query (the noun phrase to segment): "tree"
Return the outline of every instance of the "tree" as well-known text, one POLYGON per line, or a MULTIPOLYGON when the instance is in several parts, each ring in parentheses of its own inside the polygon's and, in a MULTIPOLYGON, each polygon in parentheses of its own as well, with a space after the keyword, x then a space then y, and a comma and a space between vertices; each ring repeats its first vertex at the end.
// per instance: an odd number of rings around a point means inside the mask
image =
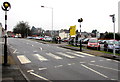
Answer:
MULTIPOLYGON (((113 33, 108 33, 105 35, 105 39, 114 39, 113 33)), ((115 39, 118 40, 120 40, 120 34, 115 33, 117 34, 115 34, 115 39)))
POLYGON ((97 30, 95 29, 96 30, 92 30, 92 37, 96 37, 97 30))
POLYGON ((29 27, 28 22, 20 21, 15 27, 14 29, 13 27, 13 32, 16 34, 21 34, 22 38, 27 37, 29 34, 30 36, 30 25, 29 27))

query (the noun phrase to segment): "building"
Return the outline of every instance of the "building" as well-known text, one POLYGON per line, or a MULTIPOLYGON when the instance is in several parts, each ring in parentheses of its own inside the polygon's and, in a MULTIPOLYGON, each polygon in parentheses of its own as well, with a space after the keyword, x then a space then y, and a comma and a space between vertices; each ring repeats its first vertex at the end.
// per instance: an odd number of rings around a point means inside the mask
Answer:
POLYGON ((59 33, 59 37, 60 35, 61 39, 68 38, 70 37, 70 34, 69 30, 65 30, 61 29, 59 33))
POLYGON ((118 3, 118 33, 120 33, 120 0, 118 3))

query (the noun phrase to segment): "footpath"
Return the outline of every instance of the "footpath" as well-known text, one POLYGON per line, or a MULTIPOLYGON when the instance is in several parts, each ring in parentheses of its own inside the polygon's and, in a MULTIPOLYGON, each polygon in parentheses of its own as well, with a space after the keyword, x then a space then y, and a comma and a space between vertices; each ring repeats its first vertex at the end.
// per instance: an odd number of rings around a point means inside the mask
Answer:
POLYGON ((0 38, 0 82, 27 82, 27 81, 24 77, 19 68, 15 62, 9 50, 9 47, 8 50, 8 63, 7 64, 9 65, 3 65, 4 61, 4 49, 3 51, 4 47, 4 44, 3 46, 4 42, 3 43, 2 38, 0 38))

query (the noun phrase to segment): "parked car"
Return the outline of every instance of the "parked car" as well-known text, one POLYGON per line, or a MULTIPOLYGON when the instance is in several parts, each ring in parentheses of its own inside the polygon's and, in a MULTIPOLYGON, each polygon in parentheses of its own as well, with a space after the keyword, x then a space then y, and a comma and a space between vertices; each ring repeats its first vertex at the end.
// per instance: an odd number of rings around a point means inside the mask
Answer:
POLYGON ((52 41, 52 37, 45 37, 41 40, 48 41, 52 41))
MULTIPOLYGON (((114 40, 110 40, 104 44, 104 50, 107 51, 113 51, 114 47, 114 40)), ((120 53, 120 42, 116 40, 115 41, 115 51, 116 51, 120 53)))
POLYGON ((100 45, 97 38, 92 38, 90 39, 89 40, 87 46, 87 48, 93 48, 99 50, 100 50, 100 45))
POLYGON ((69 40, 69 38, 66 38, 62 39, 62 42, 68 42, 69 40))
POLYGON ((83 45, 84 44, 88 44, 89 38, 84 38, 86 39, 82 40, 83 45))
POLYGON ((33 39, 34 38, 30 36, 26 37, 29 39, 33 39))

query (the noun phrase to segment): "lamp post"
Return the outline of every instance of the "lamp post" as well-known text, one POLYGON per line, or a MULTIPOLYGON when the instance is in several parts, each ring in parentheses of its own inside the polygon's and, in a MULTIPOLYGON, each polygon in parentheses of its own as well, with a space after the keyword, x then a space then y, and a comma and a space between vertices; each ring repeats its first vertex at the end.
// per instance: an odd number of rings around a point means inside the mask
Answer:
POLYGON ((114 36, 114 40, 113 49, 113 57, 115 57, 115 14, 111 15, 108 16, 112 17, 113 27, 114 31, 114 35, 112 36, 114 36))
POLYGON ((53 39, 53 8, 52 7, 40 6, 43 8, 48 8, 52 10, 52 28, 51 35, 53 39))
POLYGON ((1 7, 3 11, 4 9, 5 13, 5 37, 4 35, 5 39, 4 50, 4 61, 3 65, 8 65, 7 62, 8 61, 7 58, 7 11, 9 11, 11 7, 10 3, 8 2, 4 2, 2 6, 1 7))
MULTIPOLYGON (((83 22, 83 19, 81 17, 80 19, 78 19, 79 24, 80 22, 80 36, 81 38, 81 22, 83 22)), ((81 53, 82 51, 82 42, 80 38, 80 51, 81 53)))

